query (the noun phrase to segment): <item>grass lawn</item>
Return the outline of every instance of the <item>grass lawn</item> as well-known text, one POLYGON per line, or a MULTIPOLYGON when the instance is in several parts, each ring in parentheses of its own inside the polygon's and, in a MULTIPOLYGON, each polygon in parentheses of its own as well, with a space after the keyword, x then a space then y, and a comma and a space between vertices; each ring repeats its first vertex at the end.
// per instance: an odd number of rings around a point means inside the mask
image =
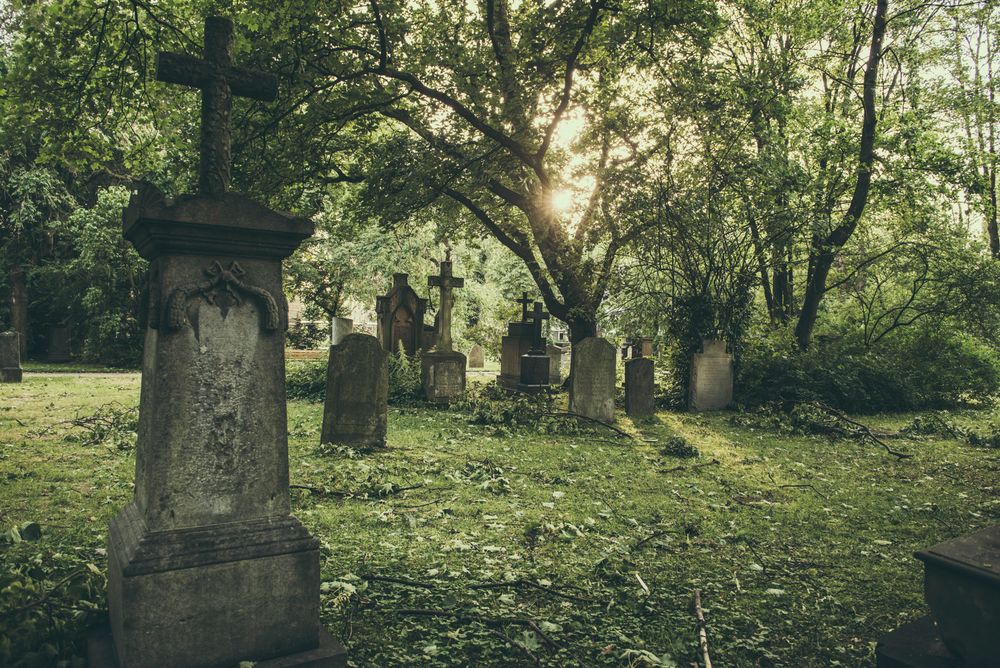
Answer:
MULTIPOLYGON (((913 459, 897 460, 877 446, 817 437, 788 436, 732 425, 727 414, 700 416, 666 413, 643 425, 619 424, 642 436, 631 441, 606 430, 574 435, 493 435, 461 413, 423 408, 390 409, 390 448, 369 454, 318 445, 322 405, 295 401, 289 405, 291 483, 315 489, 293 489, 293 510, 322 542, 322 616, 329 629, 346 643, 356 666, 577 665, 688 665, 698 658, 692 591, 701 588, 712 658, 718 666, 871 666, 878 635, 924 613, 921 566, 913 551, 998 521, 1000 452, 942 439, 892 439, 892 447, 913 453, 913 459), (670 436, 683 436, 702 453, 697 459, 681 459, 660 453, 670 436)), ((87 432, 64 421, 112 402, 129 408, 139 400, 137 374, 41 376, 28 373, 20 385, 0 385, 0 527, 7 535, 0 547, 0 664, 53 665, 57 656, 80 666, 85 629, 104 614, 105 525, 130 497, 134 455, 121 437, 88 444, 87 432)), ((912 415, 865 419, 881 430, 899 429, 912 415)), ((968 424, 987 421, 987 412, 958 415, 968 424)))

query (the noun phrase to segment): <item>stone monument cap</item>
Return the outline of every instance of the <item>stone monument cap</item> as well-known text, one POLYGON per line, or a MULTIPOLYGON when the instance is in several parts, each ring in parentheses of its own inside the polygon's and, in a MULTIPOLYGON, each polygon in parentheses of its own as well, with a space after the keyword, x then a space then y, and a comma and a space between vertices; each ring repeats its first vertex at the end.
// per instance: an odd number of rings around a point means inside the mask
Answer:
POLYGON ((1000 586, 1000 524, 975 533, 940 543, 925 550, 915 553, 916 557, 926 564, 932 564, 962 571, 969 575, 986 581, 996 586, 1000 586))

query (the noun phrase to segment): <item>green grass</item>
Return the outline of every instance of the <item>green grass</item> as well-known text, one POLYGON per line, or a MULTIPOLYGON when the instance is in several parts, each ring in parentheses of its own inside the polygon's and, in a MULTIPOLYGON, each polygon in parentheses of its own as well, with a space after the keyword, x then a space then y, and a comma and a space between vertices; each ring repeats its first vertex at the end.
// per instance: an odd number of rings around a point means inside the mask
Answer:
MULTIPOLYGON (((878 636, 923 613, 921 568, 912 551, 998 521, 1000 453, 944 439, 891 440, 915 456, 899 462, 877 447, 816 437, 790 437, 731 425, 726 414, 699 416, 665 413, 640 426, 623 419, 619 425, 642 436, 632 442, 606 430, 586 434, 493 436, 460 413, 421 408, 391 410, 389 449, 365 454, 319 445, 321 404, 289 403, 290 473, 293 484, 354 493, 346 498, 293 489, 293 510, 322 542, 322 617, 329 629, 346 642, 356 666, 407 665, 448 666, 485 665, 656 665, 654 658, 670 656, 681 667, 697 659, 697 633, 690 608, 693 589, 701 588, 713 661, 720 666, 871 666, 878 636), (701 450, 700 459, 680 459, 659 454, 668 437, 680 435, 701 450), (500 584, 506 580, 540 583, 549 590, 500 584), (519 621, 485 624, 475 616, 519 621)), ((48 637, 50 657, 82 652, 83 631, 102 616, 105 525, 131 495, 133 453, 108 444, 86 445, 66 437, 81 430, 60 422, 113 401, 128 406, 138 401, 138 377, 27 377, 22 385, 0 385, 0 529, 38 522, 42 539, 0 547, 0 638, 7 635, 9 663, 25 638, 48 637), (36 605, 62 578, 80 573, 36 605), (8 607, 32 606, 27 612, 5 613, 8 607)), ((898 429, 913 416, 865 418, 881 429, 898 429)), ((987 421, 986 412, 959 415, 967 426, 987 421)))

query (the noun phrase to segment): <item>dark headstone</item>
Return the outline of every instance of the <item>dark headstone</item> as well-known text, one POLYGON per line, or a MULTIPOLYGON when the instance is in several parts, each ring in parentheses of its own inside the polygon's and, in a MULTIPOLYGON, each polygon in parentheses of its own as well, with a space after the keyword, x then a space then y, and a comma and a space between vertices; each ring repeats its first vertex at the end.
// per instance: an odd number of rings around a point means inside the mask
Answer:
POLYGON ((22 370, 20 364, 20 353, 19 336, 17 332, 11 331, 0 333, 0 383, 17 383, 22 381, 22 370))
POLYGON ((654 394, 654 363, 649 357, 638 357, 625 362, 625 413, 631 417, 645 417, 651 415, 655 412, 654 394))
POLYGON ((548 388, 550 379, 550 360, 547 353, 547 343, 542 333, 543 322, 551 317, 544 310, 541 302, 535 302, 532 314, 532 344, 528 353, 521 358, 521 372, 518 389, 523 392, 537 392, 548 388))
POLYGON ((331 347, 329 356, 321 442, 333 442, 378 447, 385 444, 387 429, 388 369, 386 352, 374 336, 357 333, 346 335, 340 343, 331 347))
POLYGON ((694 354, 691 372, 689 406, 692 411, 710 411, 726 409, 732 402, 733 396, 733 381, 734 377, 732 356, 726 352, 726 345, 724 341, 712 340, 703 340, 703 352, 694 354))
POLYGON ((613 345, 605 339, 597 337, 589 337, 575 345, 572 352, 569 400, 569 411, 609 424, 614 421, 615 374, 616 368, 615 350, 613 345))
POLYGON ((66 326, 56 326, 49 329, 47 355, 47 361, 55 363, 64 363, 72 360, 72 355, 70 341, 70 329, 66 326))
POLYGON ((401 346, 407 355, 415 355, 420 349, 429 349, 425 340, 424 316, 428 300, 419 297, 409 284, 407 274, 398 273, 393 275, 393 286, 387 294, 376 298, 377 328, 377 338, 387 352, 394 353, 398 352, 401 346))
POLYGON ((483 348, 478 345, 474 345, 470 350, 468 356, 468 362, 469 368, 483 368, 485 364, 485 358, 483 348))
POLYGON ((522 307, 522 321, 508 323, 508 334, 502 338, 501 347, 501 372, 497 378, 498 384, 510 390, 516 390, 521 378, 521 363, 523 356, 531 352, 534 342, 534 326, 530 319, 528 305, 534 303, 527 293, 523 293, 522 297, 516 300, 522 307))

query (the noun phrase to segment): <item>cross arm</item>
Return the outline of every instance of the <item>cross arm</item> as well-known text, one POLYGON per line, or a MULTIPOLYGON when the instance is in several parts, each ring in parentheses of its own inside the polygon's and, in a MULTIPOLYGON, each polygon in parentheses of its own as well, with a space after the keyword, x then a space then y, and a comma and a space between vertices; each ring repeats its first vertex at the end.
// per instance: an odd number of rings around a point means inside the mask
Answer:
MULTIPOLYGON (((204 88, 207 82, 217 72, 215 66, 199 58, 185 54, 162 52, 156 55, 156 78, 160 81, 200 88, 204 88)), ((277 77, 267 73, 236 67, 227 67, 221 74, 228 84, 233 95, 264 101, 272 101, 277 98, 278 82, 277 77)))

